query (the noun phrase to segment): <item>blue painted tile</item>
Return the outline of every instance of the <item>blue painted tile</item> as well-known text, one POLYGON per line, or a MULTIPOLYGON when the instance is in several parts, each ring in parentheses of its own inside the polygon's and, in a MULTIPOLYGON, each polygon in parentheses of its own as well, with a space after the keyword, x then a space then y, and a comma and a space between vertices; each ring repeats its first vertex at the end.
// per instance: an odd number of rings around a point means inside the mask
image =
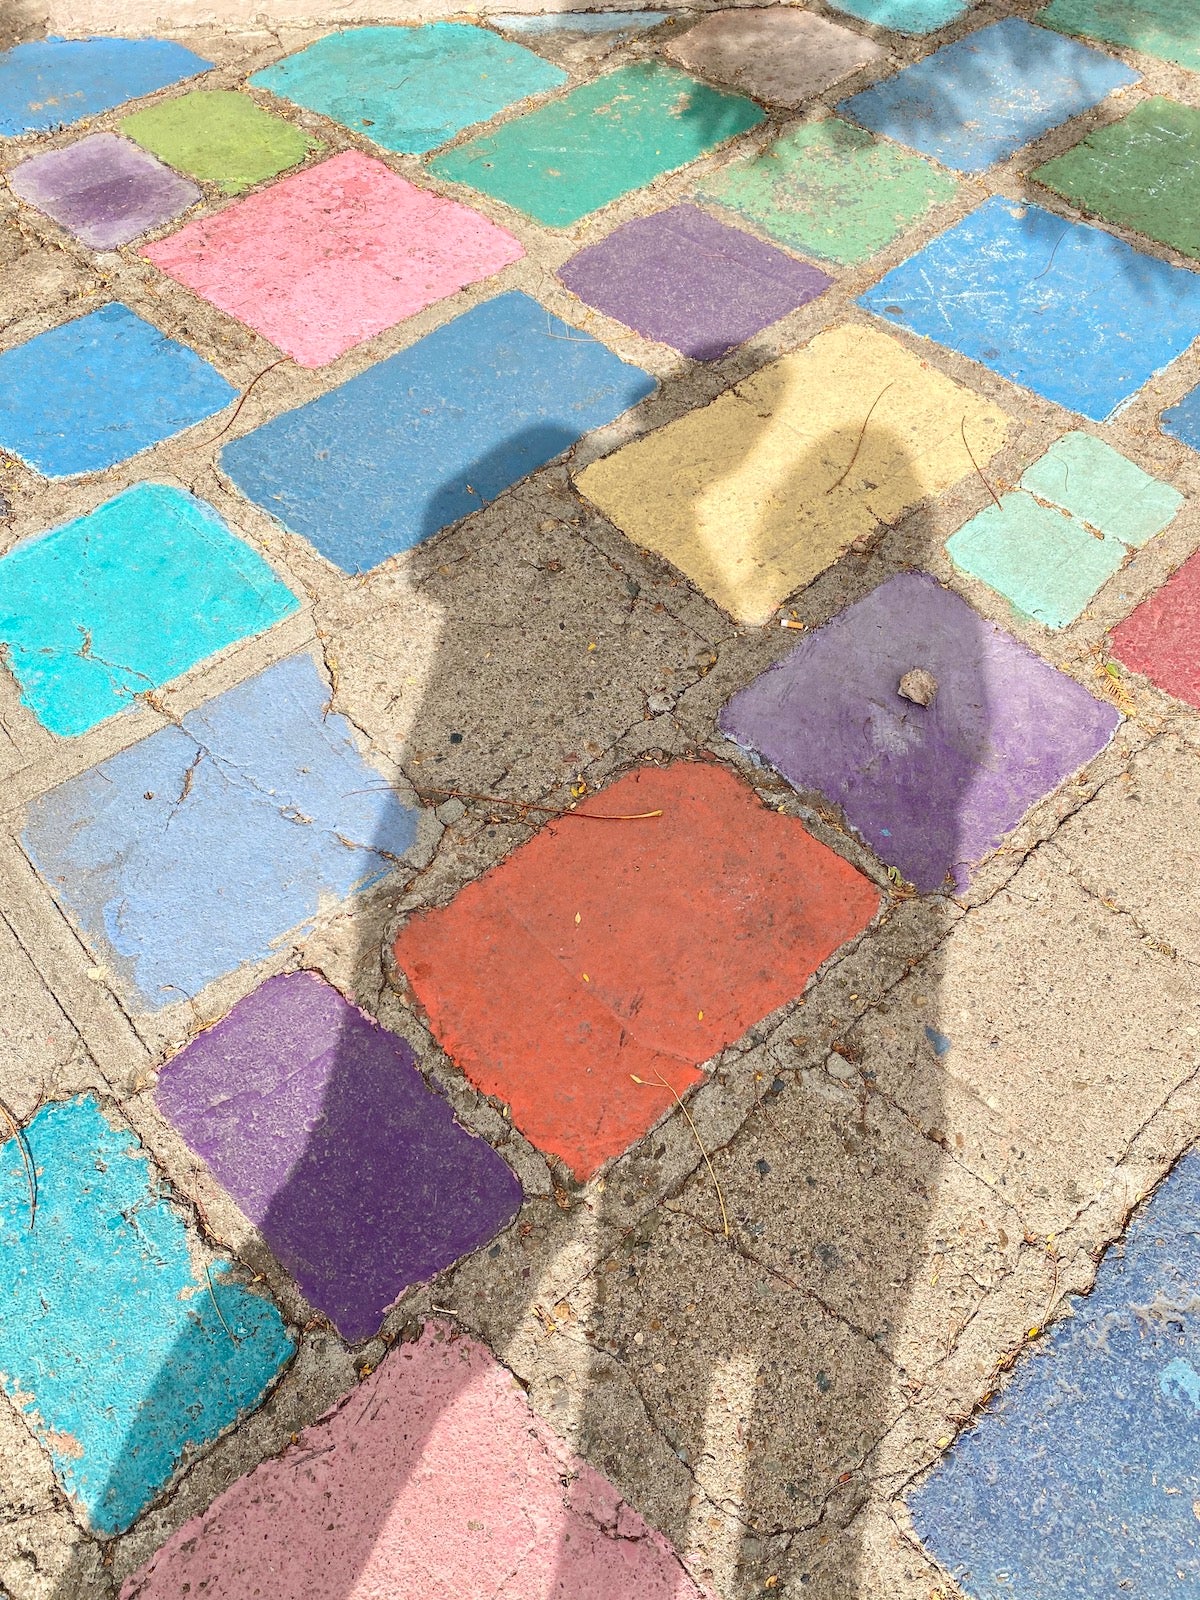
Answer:
POLYGON ((65 478, 104 470, 217 413, 236 397, 237 391, 208 363, 189 348, 169 338, 118 301, 63 324, 0 354, 0 446, 48 478, 65 478))
POLYGON ((178 44, 166 40, 103 38, 69 41, 53 38, 19 45, 0 55, 0 136, 9 137, 61 127, 141 97, 208 70, 213 64, 178 44))
POLYGON ((299 602, 256 552, 229 530, 210 506, 176 488, 149 483, 135 486, 85 516, 21 544, 0 561, 0 643, 26 703, 54 734, 77 735, 130 705, 133 696, 164 684, 232 643, 262 631, 297 609, 299 602))
POLYGON ((1103 421, 1200 336, 1200 276, 1139 253, 1117 237, 1038 208, 994 197, 889 273, 858 302, 878 315, 966 355, 1019 384, 1094 421, 1103 421))
POLYGON ((920 151, 959 171, 976 172, 1007 158, 1060 123, 1087 110, 1117 88, 1137 82, 1141 75, 1095 48, 1010 17, 953 42, 881 83, 844 101, 838 109, 865 126, 920 151))
POLYGON ((1093 1294, 1073 1301, 1073 1315, 1056 1323, 1042 1345, 1027 1356, 1001 1393, 909 1499, 916 1528, 928 1548, 973 1600, 1110 1600, 1182 1600, 1196 1596, 1200 1568, 1200 1296, 1200 1153, 1193 1151, 1181 1161, 1101 1264, 1093 1294))
POLYGON ((834 9, 868 22, 908 35, 926 35, 956 20, 968 10, 975 0, 828 0, 834 9))
POLYGON ((348 721, 328 709, 329 691, 310 656, 289 657, 167 727, 42 796, 29 807, 23 839, 25 850, 100 961, 142 1009, 154 1009, 195 994, 216 977, 269 954, 279 939, 325 906, 381 879, 416 839, 417 810, 403 805, 360 753, 348 721))
POLYGON ((37 1177, 35 1225, 29 1228, 29 1197, 21 1151, 11 1138, 0 1149, 0 1382, 45 1448, 66 1493, 96 1533, 109 1537, 128 1526, 167 1482, 187 1451, 201 1448, 258 1403, 295 1348, 274 1302, 238 1282, 229 1261, 208 1261, 130 1130, 111 1126, 93 1097, 45 1106, 24 1131, 37 1177))
POLYGON ((1163 412, 1161 420, 1161 430, 1166 434, 1180 440, 1194 450, 1200 452, 1200 385, 1193 389, 1177 404, 1163 412))
POLYGON ((313 401, 230 443, 221 453, 221 466, 240 490, 348 573, 365 571, 492 501, 506 488, 566 451, 586 432, 609 422, 654 390, 655 380, 520 292, 509 292, 473 308, 410 347, 313 401))

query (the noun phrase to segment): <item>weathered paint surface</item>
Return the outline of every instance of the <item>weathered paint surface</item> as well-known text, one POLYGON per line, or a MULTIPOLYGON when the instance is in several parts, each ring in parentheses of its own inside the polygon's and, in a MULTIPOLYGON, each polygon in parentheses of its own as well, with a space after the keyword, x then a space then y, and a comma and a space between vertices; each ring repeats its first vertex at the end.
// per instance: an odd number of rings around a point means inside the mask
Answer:
POLYGON ((1200 552, 1183 564, 1162 588, 1145 600, 1112 632, 1112 653, 1121 663, 1144 675, 1164 691, 1200 709, 1200 552))
POLYGON ((720 727, 735 742, 758 753, 800 790, 818 791, 841 806, 851 827, 922 892, 966 887, 973 869, 1036 802, 1095 756, 1108 742, 1119 720, 1118 712, 976 613, 927 574, 903 572, 806 638, 785 658, 732 698, 721 714, 720 727), (939 687, 930 707, 917 705, 897 693, 900 678, 917 667, 931 673, 939 687))
POLYGON ((130 705, 135 695, 157 688, 233 642, 259 632, 298 609, 299 602, 255 550, 235 536, 205 502, 167 485, 142 483, 107 502, 89 514, 15 547, 0 563, 0 644, 26 704, 57 735, 79 734, 130 705))
POLYGON ((1126 0, 1051 0, 1051 4, 1039 14, 1038 21, 1064 32, 1080 34, 1106 42, 1130 47, 1195 70, 1200 70, 1200 13, 1192 0, 1140 0, 1133 6, 1126 0))
POLYGON ((0 136, 9 137, 63 127, 208 70, 212 63, 173 41, 154 39, 92 39, 72 40, 53 38, 20 44, 0 56, 0 136))
POLYGON ((485 121, 524 98, 557 88, 568 80, 565 72, 520 45, 502 39, 486 29, 460 23, 443 22, 414 27, 368 27, 330 34, 302 51, 252 75, 250 83, 362 133, 387 150, 418 155, 434 149, 474 123, 485 121))
POLYGON ((825 273, 733 227, 722 224, 695 206, 684 204, 630 222, 568 260, 557 274, 566 286, 584 301, 650 338, 667 344, 696 360, 713 360, 826 290, 833 280, 825 273))
POLYGON ((910 35, 928 34, 956 20, 968 10, 975 0, 829 0, 835 9, 864 21, 910 35))
POLYGON ((193 996, 217 976, 268 955, 279 938, 325 905, 383 877, 415 838, 416 814, 394 795, 360 754, 349 723, 329 708, 329 689, 307 654, 287 658, 167 727, 50 791, 30 806, 23 838, 25 850, 116 982, 145 1010, 193 996))
POLYGON ((927 1546, 974 1600, 1007 1600, 1023 1592, 1045 1600, 1105 1600, 1121 1594, 1177 1600, 1194 1595, 1200 1563, 1200 1479, 1196 1449, 1200 1426, 1200 1236, 1195 1225, 1200 1198, 1200 1153, 1192 1151, 1174 1169, 1101 1264, 1093 1293, 1075 1300, 972 1427, 909 1499, 916 1527, 927 1546))
POLYGON ((633 540, 667 558, 738 621, 762 624, 791 593, 829 567, 856 539, 974 471, 968 448, 981 467, 1001 448, 1007 429, 1003 412, 924 364, 889 337, 867 328, 844 326, 825 331, 803 349, 770 364, 714 401, 588 466, 577 478, 578 488, 633 540))
POLYGON ((969 356, 1015 382, 1094 421, 1103 421, 1200 336, 1200 276, 1141 254, 1115 236, 1036 207, 994 197, 890 272, 858 302, 878 315, 969 356))
POLYGON ((183 96, 158 103, 121 121, 120 131, 169 164, 199 180, 211 182, 226 193, 236 194, 301 162, 318 145, 293 124, 260 108, 249 96, 233 91, 194 91, 183 96))
POLYGON ((1140 74, 1094 48, 1034 27, 1019 18, 1007 18, 972 33, 840 104, 839 110, 870 129, 919 150, 958 171, 977 172, 1003 160, 1059 124, 1090 108, 1116 89, 1138 82, 1140 74))
POLYGON ((622 12, 618 11, 564 12, 523 14, 513 13, 497 14, 489 13, 487 19, 489 25, 503 32, 534 35, 541 33, 613 34, 618 39, 633 36, 653 28, 666 21, 670 13, 647 11, 622 12))
POLYGON ((183 1526, 121 1590, 122 1600, 176 1600, 186 1592, 213 1600, 311 1600, 316 1594, 363 1600, 384 1596, 485 1600, 706 1600, 668 1544, 599 1474, 573 1454, 532 1409, 513 1378, 480 1343, 432 1321, 418 1343, 398 1345, 342 1406, 305 1431, 292 1447, 234 1484, 201 1515, 183 1526), (330 1515, 330 1508, 353 1508, 353 1514, 330 1515))
POLYGON ((0 353, 0 446, 48 478, 64 478, 96 472, 118 463, 222 410, 238 393, 208 362, 117 301, 0 353))
POLYGON ((1164 411, 1161 418, 1161 430, 1169 436, 1180 440, 1194 450, 1200 452, 1200 386, 1196 386, 1174 406, 1164 411))
POLYGON ((401 932, 394 951, 441 1043, 476 1086, 510 1104, 513 1122, 541 1149, 564 1160, 582 1180, 636 1141, 700 1075, 696 1068, 774 1009, 799 994, 822 961, 866 926, 878 907, 878 894, 869 883, 795 821, 767 810, 743 781, 714 764, 679 762, 665 769, 643 768, 588 799, 587 810, 616 815, 662 810, 661 816, 608 829, 602 850, 585 822, 550 824, 500 866, 468 886, 446 907, 415 916, 401 932))
POLYGON ((300 972, 271 978, 168 1063, 157 1079, 157 1105, 226 1187, 310 1300, 350 1343, 375 1334, 385 1311, 399 1295, 485 1243, 512 1220, 523 1199, 518 1180, 491 1146, 460 1128, 447 1102, 425 1084, 409 1044, 381 1028, 314 973, 300 972))
POLYGON ((221 453, 222 466, 240 490, 346 571, 363 572, 490 502, 506 488, 562 453, 590 429, 608 422, 653 391, 655 381, 643 370, 621 361, 595 339, 562 322, 525 294, 513 291, 483 303, 338 388, 231 443, 221 453))
POLYGON ((36 206, 94 250, 111 250, 174 219, 202 197, 198 188, 131 142, 111 133, 98 133, 59 150, 47 151, 22 163, 7 174, 8 185, 18 196, 36 206))
POLYGON ((237 1281, 227 1261, 208 1259, 128 1129, 114 1129, 91 1097, 46 1106, 24 1130, 38 1177, 37 1221, 31 1231, 25 1169, 15 1140, 0 1145, 0 1372, 5 1390, 49 1453, 62 1487, 93 1530, 106 1537, 128 1526, 169 1479, 188 1449, 204 1445, 257 1403, 294 1349, 275 1304, 237 1281))
POLYGON ((1074 516, 1131 547, 1140 547, 1171 523, 1185 501, 1182 493, 1171 485, 1153 477, 1102 440, 1079 430, 1065 434, 1022 474, 1021 485, 1025 490, 1070 511, 1074 516))
POLYGON ((730 165, 703 183, 699 196, 738 213, 763 232, 796 250, 845 265, 859 264, 894 241, 904 229, 922 218, 933 206, 949 201, 957 191, 957 181, 919 156, 873 138, 870 134, 835 117, 794 127, 753 159, 730 165))
POLYGON ((435 158, 430 169, 444 179, 469 185, 550 226, 564 227, 666 172, 683 166, 763 120, 763 111, 744 97, 722 93, 673 68, 644 61, 609 73, 530 113, 435 158))
POLYGON ((710 14, 666 46, 665 53, 685 68, 698 72, 711 81, 727 85, 758 100, 791 108, 863 67, 887 60, 887 50, 881 45, 813 13, 789 9, 746 8, 710 14))
POLYGON ((259 332, 301 365, 316 367, 466 285, 493 274, 525 254, 512 235, 463 205, 417 188, 382 163, 355 151, 347 151, 193 223, 145 249, 148 258, 176 279, 259 332))

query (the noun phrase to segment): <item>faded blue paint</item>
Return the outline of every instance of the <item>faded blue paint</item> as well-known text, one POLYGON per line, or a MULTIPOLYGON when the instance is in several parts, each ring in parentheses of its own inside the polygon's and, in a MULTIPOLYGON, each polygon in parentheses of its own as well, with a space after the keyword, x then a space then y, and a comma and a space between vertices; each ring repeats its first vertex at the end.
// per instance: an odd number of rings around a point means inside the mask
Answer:
POLYGON ((1200 452, 1200 386, 1192 389, 1179 403, 1163 412, 1161 420, 1161 432, 1178 439, 1195 451, 1200 452))
POLYGON ((0 446, 48 478, 62 478, 97 472, 121 462, 215 414, 237 397, 237 391, 206 361, 116 301, 0 353, 0 446))
POLYGON ((309 655, 287 658, 165 728, 54 789, 31 804, 23 837, 24 848, 95 953, 144 1010, 196 995, 207 983, 246 962, 266 957, 281 938, 320 909, 382 878, 415 840, 417 811, 403 805, 359 751, 349 722, 329 709, 330 691, 309 655))
POLYGON ((309 403, 232 442, 221 451, 221 465, 242 493, 313 543, 322 555, 348 572, 363 572, 489 503, 506 488, 568 450, 583 434, 610 421, 653 391, 656 380, 520 292, 510 292, 474 307, 408 348, 309 403))
POLYGON ((295 1348, 274 1303, 238 1281, 229 1262, 205 1255, 129 1129, 112 1127, 93 1098, 89 1097, 44 1107, 25 1130, 38 1185, 35 1227, 30 1229, 25 1167, 15 1139, 0 1145, 0 1382, 45 1447, 64 1490, 97 1533, 108 1537, 126 1528, 165 1485, 187 1450, 202 1447, 258 1403, 295 1348))
POLYGON ((1117 1600, 1191 1600, 1200 1588, 1200 1376, 1200 1152, 1190 1152, 1131 1223, 1124 1244, 1113 1248, 1101 1263, 1093 1294, 1072 1301, 1073 1314, 1058 1321, 1019 1365, 1008 1384, 909 1499, 914 1522, 927 1547, 973 1600, 1117 1600))
POLYGON ((531 34, 548 33, 614 34, 620 37, 633 36, 657 26, 671 16, 670 12, 634 11, 630 12, 608 11, 589 12, 566 11, 551 13, 515 14, 489 14, 486 19, 489 25, 507 33, 531 34))
POLYGON ((864 21, 910 35, 925 35, 955 21, 969 9, 975 0, 828 0, 834 9, 864 21))
POLYGON ((857 302, 886 320, 960 352, 1041 396, 1102 422, 1200 336, 1200 275, 1141 254, 1117 237, 1034 206, 994 197, 890 272, 857 302))
POLYGON ((91 38, 84 40, 49 39, 21 44, 0 55, 0 136, 9 137, 63 127, 209 70, 212 63, 174 42, 156 39, 91 38))
POLYGON ((254 550, 231 532, 207 503, 170 486, 147 483, 135 486, 85 516, 20 544, 0 562, 0 642, 25 702, 54 734, 78 735, 130 705, 133 696, 167 683, 205 658, 295 612, 300 603, 254 550))
POLYGON ((874 132, 886 135, 961 172, 977 172, 1005 159, 1052 128, 1092 107, 1114 90, 1139 81, 1141 75, 1096 48, 1009 17, 959 39, 881 83, 842 102, 837 109, 874 132))

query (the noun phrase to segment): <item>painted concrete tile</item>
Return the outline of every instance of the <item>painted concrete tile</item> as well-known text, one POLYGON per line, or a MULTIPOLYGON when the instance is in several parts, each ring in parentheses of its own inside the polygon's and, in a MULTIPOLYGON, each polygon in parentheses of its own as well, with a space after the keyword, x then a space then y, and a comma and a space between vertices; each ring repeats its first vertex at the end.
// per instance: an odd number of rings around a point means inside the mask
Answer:
POLYGON ((1196 214, 1195 197, 1200 181, 1200 110, 1157 96, 1140 103, 1127 117, 1097 130, 1061 156, 1035 169, 1031 176, 1081 209, 1116 225, 1132 229, 1193 257, 1200 257, 1200 218, 1196 214))
POLYGON ((413 186, 378 160, 348 150, 193 223, 147 248, 144 254, 169 275, 250 326, 303 366, 323 366, 355 345, 520 258, 524 249, 509 233, 463 205, 413 186))
POLYGON ((653 391, 654 380, 520 292, 509 292, 473 308, 408 348, 313 401, 232 442, 221 451, 221 466, 241 492, 312 542, 325 557, 348 572, 363 572, 489 503, 505 489, 569 449, 587 430, 605 424, 653 391))
POLYGON ((482 1343, 429 1321, 418 1343, 398 1345, 346 1403, 303 1432, 293 1446, 234 1483, 205 1512, 180 1528, 122 1590, 122 1600, 176 1600, 181 1594, 204 1595, 206 1600, 248 1600, 267 1593, 275 1600, 310 1600, 316 1595, 362 1600, 383 1596, 484 1600, 712 1600, 691 1579, 671 1547, 601 1476, 574 1454, 535 1413, 520 1388, 482 1343))
POLYGON ((1200 386, 1196 386, 1174 406, 1164 411, 1160 420, 1161 431, 1167 435, 1178 439, 1200 453, 1200 386))
POLYGON ((624 12, 616 11, 579 12, 565 12, 521 14, 487 14, 488 25, 503 32, 535 36, 541 33, 613 34, 619 38, 632 37, 655 27, 667 20, 671 12, 639 11, 624 12))
POLYGON ((1111 638, 1112 654, 1123 664, 1146 677, 1165 692, 1200 709, 1200 553, 1187 560, 1158 591, 1140 604, 1114 631, 1111 638))
POLYGON ((1037 19, 1047 26, 1122 46, 1127 46, 1195 70, 1200 70, 1200 15, 1192 0, 1139 0, 1135 7, 1126 0, 1052 0, 1037 19))
POLYGON ((1189 346, 1200 333, 1200 278, 1191 272, 1141 254, 1115 236, 1033 206, 994 197, 889 273, 858 302, 876 314, 975 359, 1005 377, 1095 421, 1103 421, 1189 346))
POLYGON ((119 130, 165 162, 195 178, 213 183, 225 193, 235 194, 275 176, 302 161, 319 144, 294 125, 261 109, 251 98, 235 91, 196 91, 158 103, 121 121, 119 130))
POLYGON ((844 326, 823 332, 805 348, 772 363, 705 406, 593 463, 578 476, 577 485, 629 538, 673 562, 693 583, 739 622, 764 623, 786 598, 832 564, 854 541, 975 471, 963 435, 981 467, 1001 448, 1007 430, 1004 413, 925 365, 893 340, 870 329, 844 326))
POLYGON ((1081 431, 1071 431, 1060 438, 1022 475, 1021 488, 1071 512, 1074 516, 1131 547, 1140 547, 1170 524, 1184 503, 1184 495, 1172 486, 1151 476, 1102 440, 1081 431))
POLYGON ((56 479, 94 473, 121 462, 221 411, 238 393, 208 362, 117 301, 0 353, 0 446, 46 477, 56 479))
POLYGON ((663 52, 683 67, 762 101, 793 108, 859 69, 888 60, 884 46, 812 13, 789 9, 746 8, 710 14, 681 36, 672 38, 663 52))
POLYGON ((682 204, 648 217, 635 219, 568 260, 557 276, 579 298, 648 337, 669 345, 695 360, 713 360, 828 289, 833 280, 827 274, 715 219, 693 205, 682 204))
POLYGON ((312 1305, 328 1316, 344 1339, 354 1344, 376 1334, 386 1309, 405 1291, 478 1248, 511 1222, 523 1201, 519 1181, 492 1147, 459 1126, 448 1103, 425 1083, 409 1043, 383 1030, 313 972, 299 972, 271 978, 213 1027, 198 1036, 159 1073, 155 1094, 159 1107, 208 1165, 293 1276, 312 1305))
POLYGON ((714 90, 678 70, 655 62, 639 62, 603 76, 534 111, 433 159, 431 168, 439 177, 471 186, 550 226, 565 227, 664 173, 686 165, 763 120, 764 113, 748 99, 714 90))
POLYGON ((1054 127, 1090 108, 1116 89, 1138 82, 1140 74, 1093 48, 1034 27, 1019 18, 1006 18, 941 48, 932 55, 841 104, 839 110, 874 131, 919 150, 958 171, 975 173, 1007 158, 1054 127))
POLYGON ((329 709, 329 689, 308 654, 284 659, 201 708, 40 797, 30 805, 22 838, 25 851, 113 980, 144 1011, 195 996, 212 979, 271 953, 280 938, 324 908, 383 878, 415 841, 417 812, 400 801, 361 755, 349 722, 329 709))
POLYGON ((213 64, 180 45, 167 40, 103 38, 79 40, 49 39, 24 43, 0 55, 0 136, 11 137, 64 127, 208 70, 213 64))
POLYGON ((419 26, 364 27, 330 34, 300 52, 254 74, 249 82, 297 105, 326 116, 391 151, 420 155, 434 149, 471 125, 485 121, 527 97, 557 88, 568 80, 565 72, 518 44, 500 38, 486 29, 460 23, 437 22, 419 26))
POLYGON ((957 181, 923 158, 876 139, 863 130, 834 117, 792 128, 756 157, 730 165, 702 184, 699 197, 734 211, 764 233, 793 249, 844 265, 856 265, 887 246, 936 205, 949 201, 957 191, 957 181))
POLYGON ((967 888, 973 867, 995 848, 1031 806, 1105 748, 1119 720, 1118 712, 973 611, 963 599, 926 574, 902 572, 804 639, 787 657, 730 700, 720 717, 723 732, 770 763, 799 790, 816 790, 841 806, 849 823, 883 859, 923 892, 967 888), (918 667, 931 674, 939 687, 928 708, 899 695, 899 680, 918 667))
POLYGON ((0 559, 0 648, 26 703, 54 734, 77 735, 131 705, 136 695, 161 686, 232 643, 262 631, 298 609, 299 602, 256 551, 231 532, 207 503, 169 486, 143 482, 82 517, 22 543, 0 559))
POLYGON ((98 133, 67 147, 34 156, 7 173, 8 186, 21 198, 43 211, 94 250, 111 250, 174 219, 201 198, 201 190, 131 142, 110 133, 98 133))
POLYGON ((591 823, 579 817, 548 825, 504 863, 460 892, 447 907, 413 917, 396 940, 395 955, 441 1044, 477 1087, 509 1104, 514 1124, 544 1152, 559 1157, 583 1180, 645 1133, 680 1094, 704 1076, 697 1068, 767 1014, 798 995, 822 962, 866 926, 880 904, 875 888, 795 821, 766 809, 740 778, 716 764, 679 762, 667 768, 644 768, 616 781, 579 810, 643 818, 607 828, 600 849, 591 823))
POLYGON ((130 1130, 112 1126, 92 1097, 45 1106, 25 1128, 25 1138, 37 1175, 36 1221, 30 1230, 25 1168, 15 1140, 3 1143, 0 1167, 0 1371, 4 1388, 46 1450, 65 1493, 94 1532, 108 1537, 131 1524, 184 1460, 256 1405, 295 1349, 274 1303, 241 1283, 229 1263, 206 1255, 130 1130))
POLYGON ((864 21, 908 35, 926 35, 956 20, 974 5, 975 0, 829 0, 834 9, 864 21))
POLYGON ((1200 1278, 1200 1246, 1195 1221, 1200 1198, 1200 1156, 1194 1150, 1181 1161, 1133 1221, 1123 1241, 1102 1260, 1092 1294, 1072 1299, 1071 1308, 1023 1360, 1009 1382, 909 1499, 916 1528, 926 1546, 974 1600, 996 1600, 1025 1592, 1044 1600, 1100 1600, 1123 1592, 1180 1600, 1195 1593, 1200 1547, 1195 1506, 1200 1495, 1196 1448, 1200 1392, 1200 1319, 1195 1285, 1200 1278))

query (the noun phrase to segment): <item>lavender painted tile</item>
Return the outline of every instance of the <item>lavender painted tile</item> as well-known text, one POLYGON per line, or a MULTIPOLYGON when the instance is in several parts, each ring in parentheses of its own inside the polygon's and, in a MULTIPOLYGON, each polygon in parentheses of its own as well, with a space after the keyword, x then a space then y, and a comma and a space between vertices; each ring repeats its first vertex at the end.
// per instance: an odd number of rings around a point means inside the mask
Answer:
POLYGON ((815 790, 835 800, 864 839, 922 892, 936 891, 950 878, 959 892, 968 886, 971 870, 1036 802, 1095 756, 1110 741, 1119 713, 972 610, 963 599, 924 573, 901 573, 819 629, 726 705, 719 722, 726 735, 772 764, 798 789, 815 790), (927 709, 899 695, 897 684, 913 668, 923 668, 937 680, 937 694, 927 709))
POLYGON ((200 189, 132 142, 112 133, 98 133, 64 148, 46 152, 26 160, 8 174, 9 185, 18 196, 43 211, 94 250, 112 250, 172 220, 201 198, 200 189))
POLYGON ((376 1333, 385 1311, 399 1295, 485 1243, 512 1220, 523 1200, 519 1181, 492 1147, 460 1127, 448 1103, 426 1085, 409 1044, 381 1028, 314 973, 300 972, 271 978, 168 1063, 159 1076, 156 1093, 159 1107, 239 1203, 312 1304, 327 1315, 347 1341, 356 1343, 376 1333))
POLYGON ((627 223, 598 243, 579 252, 558 271, 561 281, 579 298, 651 339, 667 344, 695 360, 713 360, 824 291, 834 281, 823 271, 714 218, 691 204, 680 204, 666 211, 627 223))

